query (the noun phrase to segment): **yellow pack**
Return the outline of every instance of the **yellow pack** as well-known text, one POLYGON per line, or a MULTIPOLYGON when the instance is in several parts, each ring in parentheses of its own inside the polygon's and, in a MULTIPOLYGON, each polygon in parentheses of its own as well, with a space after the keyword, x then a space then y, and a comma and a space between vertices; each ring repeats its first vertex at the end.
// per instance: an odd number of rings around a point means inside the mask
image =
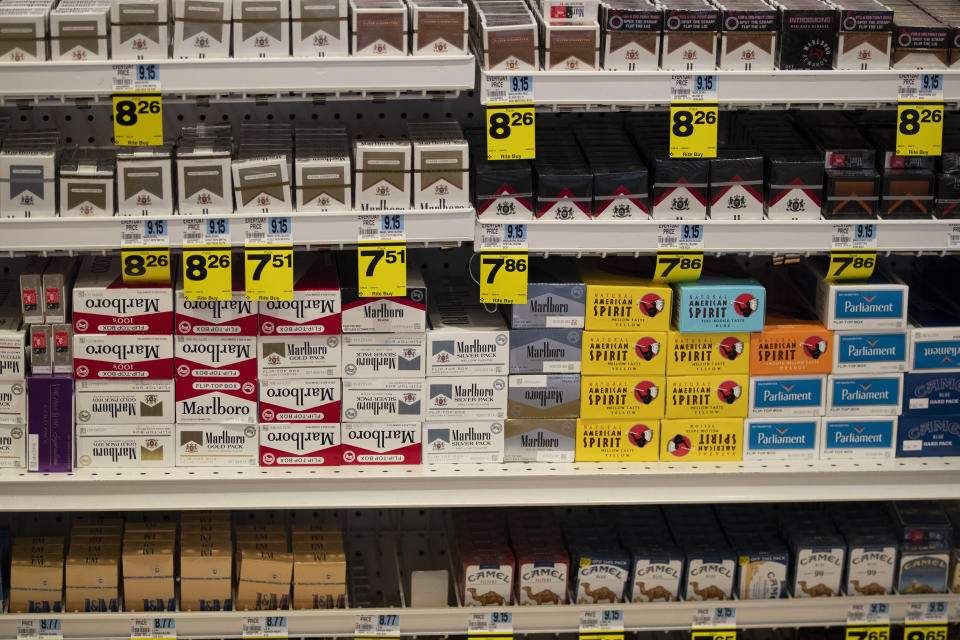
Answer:
POLYGON ((581 375, 604 375, 635 374, 664 376, 667 357, 666 332, 625 331, 585 331, 582 335, 581 375))
POLYGON ((668 352, 666 360, 666 375, 733 374, 749 374, 751 334, 747 333, 681 333, 672 329, 668 334, 668 352))
POLYGON ((613 273, 603 270, 599 263, 594 262, 581 266, 581 274, 587 286, 587 294, 585 314, 585 330, 592 331, 630 330, 665 331, 669 328, 671 315, 672 290, 669 285, 654 283, 650 280, 622 273, 613 273))
POLYGON ((701 418, 705 417, 742 418, 748 416, 748 406, 749 376, 745 374, 726 375, 667 376, 666 383, 665 415, 669 418, 701 418))
POLYGON ((660 460, 664 462, 737 461, 742 460, 742 448, 743 420, 736 418, 715 418, 711 419, 666 419, 661 421, 660 460))
POLYGON ((657 376, 581 376, 581 403, 580 414, 581 418, 600 419, 658 419, 664 416, 664 403, 663 394, 664 378, 657 376))
POLYGON ((577 422, 577 434, 575 456, 576 462, 652 462, 658 460, 659 450, 660 420, 639 421, 633 420, 594 420, 580 418, 577 422))

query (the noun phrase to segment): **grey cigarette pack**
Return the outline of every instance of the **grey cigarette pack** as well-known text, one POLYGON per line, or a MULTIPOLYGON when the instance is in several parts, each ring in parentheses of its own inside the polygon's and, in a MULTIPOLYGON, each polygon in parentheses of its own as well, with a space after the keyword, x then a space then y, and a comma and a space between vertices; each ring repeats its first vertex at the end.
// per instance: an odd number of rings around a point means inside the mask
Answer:
POLYGON ((111 57, 116 60, 166 59, 168 55, 168 0, 114 0, 111 8, 112 38, 111 57))
POLYGON ((77 424, 116 425, 173 424, 175 417, 174 380, 147 381, 77 380, 75 398, 77 424))
POLYGON ((233 0, 233 38, 234 58, 248 58, 285 57, 290 55, 290 2, 283 0, 233 0))
MULTIPOLYGON (((180 215, 232 214, 234 210, 231 168, 231 148, 229 142, 212 142, 200 139, 181 141, 177 149, 177 165, 178 207, 180 215)), ((210 2, 209 0, 178 0, 189 5, 208 4, 215 7, 221 7, 216 11, 224 11, 223 7, 231 7, 229 3, 210 2)), ((190 39, 202 38, 202 33, 195 33, 190 39)), ((177 57, 197 57, 182 54, 177 57)), ((178 30, 184 29, 178 24, 178 30)), ((229 39, 227 45, 229 52, 229 39)))
POLYGON ((52 150, 21 148, 15 149, 3 149, 0 153, 0 214, 5 218, 54 217, 56 210, 56 152, 52 150))
MULTIPOLYGON (((279 153, 269 153, 259 157, 248 157, 235 159, 232 163, 233 184, 237 212, 265 213, 288 212, 293 210, 292 190, 290 184, 290 168, 287 155, 279 153)), ((246 2, 247 6, 257 4, 256 2, 246 2)), ((282 2, 283 7, 287 7, 288 3, 282 2)))
POLYGON ((574 374, 530 375, 509 375, 508 418, 579 418, 580 394, 580 375, 574 374))
POLYGON ((471 292, 432 291, 428 303, 428 317, 431 328, 427 333, 427 361, 426 372, 428 376, 451 375, 504 375, 509 371, 509 334, 502 317, 497 313, 490 313, 476 303, 476 298, 471 302, 471 292))
POLYGON ((428 422, 423 424, 422 451, 423 464, 462 463, 499 463, 503 461, 504 453, 503 422, 456 422, 428 422))
POLYGON ((424 414, 424 390, 425 384, 423 379, 396 379, 375 378, 371 379, 351 379, 342 381, 342 422, 380 422, 403 421, 422 421, 424 414))
MULTIPOLYGON (((354 143, 356 205, 360 210, 368 211, 395 209, 406 209, 411 207, 411 175, 412 151, 410 142, 403 140, 359 140, 354 143)), ((403 9, 404 22, 406 14, 403 9)))
POLYGON ((584 328, 586 288, 572 261, 565 258, 554 258, 549 260, 541 259, 530 259, 526 304, 506 305, 507 316, 512 329, 544 328, 584 328))
POLYGON ((506 418, 508 395, 507 377, 503 376, 444 376, 427 378, 428 400, 426 411, 426 420, 431 421, 461 419, 480 420, 502 420, 506 418))
POLYGON ((77 425, 76 430, 76 467, 103 468, 127 468, 174 467, 174 424, 144 425, 107 426, 103 425, 77 425))
POLYGON ((118 215, 128 216, 171 215, 174 209, 173 186, 173 166, 170 145, 160 147, 132 147, 118 153, 116 163, 118 215))
POLYGON ((510 374, 531 373, 579 373, 581 364, 582 338, 582 329, 520 329, 510 331, 510 374))
MULTIPOLYGON (((100 150, 82 150, 61 162, 59 186, 60 200, 60 217, 112 217, 114 213, 115 160, 111 151, 102 153, 100 150)), ((106 59, 105 49, 102 58, 106 59)))
POLYGON ((173 0, 174 22, 173 57, 182 59, 225 58, 229 57, 231 41, 231 22, 233 7, 232 0, 173 0))
POLYGON ((401 378, 423 378, 425 374, 424 357, 426 345, 426 335, 422 333, 399 333, 395 334, 344 334, 341 356, 343 366, 342 371, 343 378, 373 378, 378 377, 401 378))
POLYGON ((263 380, 314 378, 330 378, 339 377, 341 368, 341 335, 276 335, 274 336, 259 336, 258 341, 258 377, 263 380))
POLYGON ((26 428, 23 424, 13 425, 9 425, 0 423, 0 468, 24 468, 26 465, 26 439, 25 434, 26 428))
POLYGON ((505 422, 504 462, 573 462, 575 454, 576 419, 510 419, 505 422))
POLYGON ((89 2, 71 2, 62 1, 50 14, 51 60, 106 60, 108 56, 108 29, 110 4, 108 0, 89 2))
POLYGON ((258 466, 259 433, 257 425, 223 424, 210 425, 194 424, 177 424, 176 429, 176 466, 258 466))
POLYGON ((5 62, 33 62, 47 60, 47 23, 52 2, 5 2, 0 8, 0 39, 2 55, 5 62))
POLYGON ((413 197, 413 207, 419 209, 461 208, 470 206, 469 165, 469 149, 466 139, 437 139, 413 138, 413 170, 414 174, 413 197))

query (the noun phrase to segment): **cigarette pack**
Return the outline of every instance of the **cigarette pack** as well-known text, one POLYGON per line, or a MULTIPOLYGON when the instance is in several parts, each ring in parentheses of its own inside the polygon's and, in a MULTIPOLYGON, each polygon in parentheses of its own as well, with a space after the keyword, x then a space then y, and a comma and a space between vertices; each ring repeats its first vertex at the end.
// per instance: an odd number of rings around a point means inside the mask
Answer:
POLYGON ((349 42, 347 19, 347 0, 293 0, 291 13, 293 56, 298 57, 315 57, 344 56, 348 55, 349 42))
POLYGON ((78 379, 107 379, 168 380, 173 378, 174 364, 173 336, 167 335, 148 335, 79 333, 74 336, 74 377, 78 379))
MULTIPOLYGON (((275 148, 256 151, 252 150, 232 160, 231 167, 236 208, 238 212, 265 214, 287 212, 292 211, 294 206, 292 195, 288 149, 275 148)), ((286 20, 274 23, 274 17, 281 11, 286 11, 290 3, 274 0, 235 0, 235 4, 242 3, 245 9, 269 14, 259 21, 258 16, 244 19, 244 29, 256 30, 258 23, 266 29, 273 29, 276 24, 278 36, 282 33, 284 39, 288 32, 286 20)), ((256 37, 256 41, 264 48, 273 46, 270 37, 256 37)), ((265 49, 257 57, 268 57, 288 55, 272 49, 268 54, 265 49)), ((241 26, 235 18, 234 29, 239 30, 241 26)), ((235 54, 239 46, 237 42, 235 54)))
MULTIPOLYGON (((55 151, 34 147, 19 147, 9 148, 5 146, 0 155, 0 203, 3 207, 2 217, 11 218, 53 217, 55 209, 56 189, 56 155, 55 151)), ((4 31, 19 31, 23 25, 9 25, 0 25, 0 35, 4 31)), ((5 36, 15 40, 18 36, 5 36)))
POLYGON ((853 376, 829 375, 827 381, 828 391, 827 395, 826 416, 853 416, 896 415, 900 412, 903 394, 903 373, 898 374, 868 374, 853 376))
POLYGON ((76 430, 76 463, 78 467, 103 468, 117 468, 174 467, 174 424, 145 424, 141 425, 77 425, 76 430))
POLYGON ((260 466, 339 466, 341 454, 340 448, 341 428, 340 423, 311 424, 265 423, 260 425, 260 442, 259 446, 260 466))
POLYGON ((894 12, 876 0, 842 0, 836 3, 840 11, 838 54, 835 59, 835 68, 847 70, 888 70, 891 62, 891 36, 893 28, 894 12))
POLYGON ((52 361, 53 349, 53 344, 52 329, 50 325, 38 324, 29 325, 29 339, 30 347, 29 351, 30 371, 32 375, 48 375, 53 373, 52 361))
POLYGON ((871 330, 902 329, 906 328, 908 291, 907 286, 894 275, 875 271, 871 279, 860 281, 829 281, 824 278, 822 271, 816 271, 818 278, 816 293, 816 304, 819 317, 827 328, 836 330, 847 329, 871 330))
MULTIPOLYGON (((177 158, 176 163, 178 202, 178 211, 180 215, 232 214, 234 210, 231 167, 232 146, 227 140, 189 139, 181 138, 176 149, 177 158)), ((229 28, 230 0, 174 0, 179 3, 186 4, 189 10, 211 12, 214 17, 208 22, 198 26, 196 18, 191 20, 194 24, 184 25, 184 21, 178 21, 175 27, 178 31, 188 29, 194 32, 192 37, 202 42, 206 34, 201 30, 205 27, 211 29, 229 28), (216 24, 216 20, 223 16, 225 10, 227 14, 226 23, 216 24)), ((176 50, 178 44, 187 44, 182 42, 174 42, 175 51, 174 56, 180 58, 207 57, 207 54, 196 54, 188 49, 178 54, 176 50)), ((217 55, 211 51, 209 57, 229 57, 226 55, 217 55)), ((225 44, 229 53, 229 39, 225 44)), ((207 37, 207 43, 214 39, 207 37)), ((185 233, 185 240, 191 236, 185 233)))
POLYGON ((765 288, 753 278, 731 278, 705 277, 695 282, 684 282, 675 284, 674 325, 681 333, 702 332, 727 332, 731 331, 748 332, 762 331, 764 325, 765 303, 765 288))
POLYGON ((743 460, 811 460, 818 459, 820 454, 820 418, 749 418, 744 421, 743 460))
POLYGON ((290 3, 280 0, 233 0, 233 45, 235 57, 252 58, 285 57, 290 55, 290 3))
POLYGON ((510 331, 510 366, 509 370, 510 374, 567 373, 580 373, 582 345, 582 329, 560 329, 515 329, 510 331))
POLYGON ((22 424, 10 424, 0 423, 0 468, 24 468, 27 466, 26 451, 26 439, 25 435, 26 427, 22 424))
POLYGON ((44 322, 44 310, 42 286, 42 275, 47 264, 47 259, 35 256, 31 256, 20 269, 19 275, 21 310, 24 324, 35 324, 44 322))
POLYGON ((960 370, 960 326, 949 327, 923 326, 910 326, 911 339, 910 360, 909 369, 913 371, 955 371, 960 370))
POLYGON ((583 344, 581 366, 581 374, 586 375, 640 375, 663 376, 666 371, 668 352, 660 353, 667 344, 667 334, 662 332, 624 331, 585 331, 582 335, 583 344))
POLYGON ((895 537, 887 531, 865 532, 859 533, 844 532, 848 547, 845 586, 846 595, 866 595, 870 594, 883 595, 892 594, 897 566, 898 552, 895 537))
MULTIPOLYGON (((77 151, 61 161, 59 189, 61 196, 61 217, 112 217, 115 211, 114 190, 116 168, 114 154, 85 149, 77 151)), ((79 21, 75 24, 65 24, 60 29, 69 30, 76 29, 83 31, 96 28, 94 22, 79 21)), ((107 59, 106 44, 104 40, 101 56, 95 56, 88 59, 107 59)), ((82 44, 74 48, 83 56, 82 44)), ((97 47, 96 40, 86 43, 97 47)), ((55 49, 60 42, 56 41, 52 44, 55 49)), ((67 40, 63 40, 62 46, 67 46, 67 40)), ((86 40, 81 35, 77 41, 86 40)), ((108 13, 110 7, 105 7, 108 13)))
MULTIPOLYGON (((371 211, 395 209, 407 209, 411 207, 411 176, 412 150, 410 142, 405 140, 357 140, 354 147, 355 167, 356 203, 361 211, 371 211)), ((405 22, 406 11, 401 5, 402 18, 405 22)), ((356 47, 353 54, 357 54, 356 47)))
POLYGON ((666 331, 670 325, 672 292, 669 285, 659 284, 625 273, 605 271, 599 263, 593 263, 581 268, 581 273, 587 286, 585 329, 591 331, 614 331, 625 330, 666 331))
POLYGON ((257 339, 252 336, 200 336, 179 335, 175 337, 175 365, 178 383, 184 379, 231 381, 247 381, 256 379, 257 351, 256 353, 257 339))
POLYGON ((182 536, 180 548, 180 609, 187 611, 232 611, 232 581, 233 549, 231 544, 221 545, 204 544, 192 541, 188 538, 182 536))
MULTIPOLYGON (((173 172, 172 147, 168 144, 163 146, 149 147, 132 147, 117 152, 116 165, 117 193, 117 208, 119 216, 152 216, 173 214, 175 202, 173 191, 173 172)), ((119 29, 112 29, 112 33, 116 34, 119 29)), ((167 46, 166 38, 164 38, 163 47, 167 46)))
POLYGON ((903 407, 903 414, 920 415, 927 416, 949 414, 960 414, 960 373, 953 372, 935 373, 923 373, 909 372, 904 374, 903 407))
POLYGON ((174 13, 173 20, 173 58, 229 58, 231 41, 230 36, 233 5, 232 0, 175 0, 172 4, 174 13))
POLYGON ((119 612, 119 586, 121 551, 119 544, 107 548, 97 545, 87 548, 71 542, 70 550, 64 569, 65 581, 65 610, 69 612, 119 612))
POLYGON ((509 335, 501 315, 486 312, 483 307, 477 306, 471 291, 432 293, 428 303, 428 314, 431 328, 427 333, 427 349, 428 357, 426 371, 427 376, 467 375, 484 376, 507 374, 509 366, 509 335))
POLYGON ((12 613, 49 613, 62 611, 63 605, 64 552, 62 545, 54 550, 40 554, 20 555, 15 552, 11 560, 10 575, 10 586, 8 610, 12 613))
POLYGON ((51 60, 106 60, 108 56, 108 28, 110 9, 110 2, 97 2, 95 3, 63 3, 51 11, 50 18, 51 60))
POLYGON ((576 269, 575 263, 562 258, 554 258, 550 260, 531 260, 528 272, 527 303, 507 305, 506 310, 511 329, 556 328, 583 329, 584 323, 586 288, 576 269))
POLYGON ((642 70, 655 70, 659 68, 661 36, 663 21, 663 10, 648 0, 636 3, 604 2, 601 6, 601 15, 603 30, 603 68, 607 70, 625 71, 642 70))
POLYGON ((942 457, 949 456, 954 457, 960 455, 960 419, 955 415, 904 415, 899 418, 896 457, 942 457))
MULTIPOLYGON (((469 149, 467 141, 459 136, 459 127, 455 135, 449 136, 432 134, 426 131, 412 136, 413 158, 413 209, 438 209, 470 207, 469 162, 469 149)), ((465 23, 466 14, 465 9, 459 19, 465 23)), ((422 6, 419 15, 424 15, 422 6)), ((415 5, 413 12, 418 11, 415 5)))
POLYGON ((241 267, 243 261, 234 255, 233 291, 230 300, 214 300, 192 301, 185 299, 182 280, 178 285, 175 293, 176 333, 180 335, 192 335, 215 336, 223 335, 256 336, 258 328, 258 314, 257 303, 246 300, 241 267))
POLYGON ((666 416, 670 418, 700 418, 711 417, 730 418, 735 417, 742 418, 748 416, 749 406, 749 376, 741 374, 734 375, 668 376, 666 380, 666 393, 665 408, 666 416))
POLYGON ((749 370, 749 361, 751 353, 751 333, 683 333, 671 329, 667 334, 668 351, 666 358, 666 373, 671 376, 678 375, 723 375, 746 374, 749 370))
POLYGON ((398 0, 379 1, 375 0, 350 0, 351 51, 354 56, 406 56, 408 49, 408 10, 406 5, 398 0))
POLYGON ((829 417, 823 419, 823 434, 821 448, 821 459, 892 459, 896 451, 898 418, 894 415, 883 417, 852 418, 829 417))
POLYGON ((631 420, 601 420, 580 418, 577 423, 575 462, 656 462, 659 458, 660 420, 641 421, 631 420))
POLYGON ((736 0, 721 3, 721 35, 718 67, 723 70, 745 71, 760 70, 773 70, 777 27, 777 10, 762 0, 736 0))
POLYGON ((342 464, 420 464, 422 459, 421 450, 421 422, 396 422, 394 423, 343 423, 341 429, 341 450, 342 464))
POLYGON ((27 379, 28 416, 27 431, 27 471, 44 472, 70 472, 73 468, 73 429, 74 425, 73 380, 69 375, 51 375, 47 376, 32 376, 27 379))
POLYGON ((825 328, 819 322, 811 321, 806 322, 779 317, 771 317, 768 313, 764 330, 751 334, 750 367, 750 375, 779 375, 828 374, 832 372, 832 359, 828 355, 833 343, 833 333, 825 328))
POLYGON ((780 33, 777 54, 777 69, 831 69, 834 65, 837 46, 838 28, 838 13, 835 7, 820 0, 778 0, 779 16, 778 25, 780 33))
POLYGON ((742 460, 743 442, 743 420, 736 418, 710 418, 702 419, 666 419, 661 421, 660 446, 660 461, 669 461, 699 462, 706 461, 738 461, 742 460))
POLYGON ((414 1, 409 4, 411 27, 411 55, 428 55, 435 56, 464 54, 468 52, 467 40, 468 28, 467 7, 458 1, 446 2, 414 1))
POLYGON ((258 338, 258 375, 261 380, 300 379, 307 378, 332 378, 340 375, 341 361, 341 336, 333 335, 299 335, 295 336, 262 336, 258 338))
POLYGON ((173 294, 169 285, 147 285, 123 286, 120 255, 108 256, 92 255, 83 257, 73 291, 73 315, 74 333, 79 334, 93 333, 112 334, 128 333, 169 335, 173 333, 174 322, 173 294))
POLYGON ((454 419, 493 420, 502 420, 506 418, 508 399, 507 376, 443 376, 427 378, 428 400, 425 415, 427 421, 448 421, 454 419))
POLYGON ((357 252, 344 252, 339 259, 340 275, 340 293, 342 301, 342 330, 343 334, 358 333, 375 333, 424 332, 426 328, 426 309, 427 289, 418 266, 408 262, 406 272, 406 293, 402 296, 376 298, 359 296, 357 252))
POLYGON ((423 424, 423 464, 468 463, 502 463, 504 458, 504 431, 503 422, 431 422, 423 424))
POLYGON ((720 13, 717 7, 703 0, 672 0, 665 8, 661 69, 675 71, 712 70, 716 68, 720 13))
POLYGON ((343 391, 343 408, 342 413, 344 422, 367 422, 380 423, 394 421, 422 421, 424 417, 425 383, 423 378, 409 379, 371 378, 369 379, 346 379, 342 381, 343 391))
POLYGON ((838 331, 834 333, 833 364, 833 374, 884 373, 906 371, 908 362, 909 342, 909 333, 903 330, 895 331, 869 332, 860 330, 856 331, 838 331))
POLYGON ((750 376, 749 413, 750 418, 779 417, 817 417, 824 414, 826 399, 825 385, 827 376, 823 375, 811 376, 750 376))
POLYGON ((336 264, 329 253, 301 254, 295 261, 293 300, 260 302, 259 309, 260 336, 282 335, 341 334, 341 298, 336 264))
POLYGON ((42 287, 44 314, 45 322, 52 324, 68 323, 70 317, 69 292, 73 285, 79 262, 76 258, 57 257, 50 259, 44 272, 42 280, 42 287))
POLYGON ((581 376, 581 395, 580 416, 584 418, 599 419, 658 419, 664 416, 664 396, 662 392, 665 378, 636 375, 631 377, 621 376, 581 376))
POLYGON ((294 379, 292 380, 264 380, 260 382, 260 422, 269 423, 339 423, 341 414, 341 385, 339 379, 294 379))
POLYGON ((547 375, 509 375, 508 418, 575 418, 579 416, 581 384, 579 374, 551 374, 547 375))
POLYGON ((78 424, 105 425, 125 425, 172 424, 175 419, 174 381, 170 380, 142 381, 133 380, 77 380, 75 398, 78 424))
POLYGON ((342 356, 342 374, 344 378, 372 378, 381 376, 395 378, 423 378, 425 374, 425 363, 426 335, 422 333, 383 333, 379 334, 347 334, 343 335, 342 356))
POLYGON ((25 384, 23 380, 9 380, 11 381, 0 380, 0 424, 22 425, 26 424, 26 412, 27 400, 25 390, 25 384))
POLYGON ((258 466, 259 431, 257 425, 231 424, 178 424, 176 426, 176 439, 177 443, 176 466, 258 466))
POLYGON ((576 419, 510 419, 505 422, 504 456, 505 462, 574 462, 575 453, 576 419))
POLYGON ((168 55, 168 2, 159 0, 117 0, 111 4, 111 58, 120 60, 166 59, 168 55))

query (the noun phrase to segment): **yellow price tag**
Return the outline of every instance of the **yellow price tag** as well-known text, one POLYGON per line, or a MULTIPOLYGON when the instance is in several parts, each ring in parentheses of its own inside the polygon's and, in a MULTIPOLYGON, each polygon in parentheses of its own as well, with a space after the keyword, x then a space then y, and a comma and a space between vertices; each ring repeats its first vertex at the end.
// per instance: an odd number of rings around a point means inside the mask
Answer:
POLYGON ((947 624, 906 624, 904 630, 904 636, 903 640, 947 640, 947 624))
POLYGON ((579 640, 624 640, 624 632, 620 631, 598 631, 596 632, 584 631, 579 632, 579 640))
POLYGON ((535 159, 535 112, 533 103, 503 105, 489 105, 486 110, 487 148, 487 160, 535 159))
POLYGON ((699 280, 703 264, 703 252, 698 250, 665 250, 658 251, 653 280, 657 282, 678 282, 699 280))
POLYGON ((122 146, 146 146, 163 144, 162 103, 161 93, 139 93, 113 93, 114 144, 122 146))
POLYGON ((691 631, 691 640, 736 640, 737 633, 735 628, 710 629, 708 628, 698 628, 691 631))
POLYGON ((480 262, 480 301, 485 303, 498 304, 525 304, 527 300, 528 268, 528 255, 526 251, 486 251, 481 251, 480 262))
POLYGON ((389 297, 406 295, 407 283, 406 246, 404 242, 360 242, 358 249, 358 280, 360 297, 389 297))
POLYGON ((876 251, 872 249, 847 249, 845 250, 832 250, 827 275, 827 280, 860 280, 869 278, 872 274, 876 263, 876 251))
POLYGON ((944 104, 936 102, 904 102, 898 102, 897 118, 896 154, 903 156, 938 156, 942 154, 943 120, 944 104))
POLYGON ((717 134, 718 104, 714 102, 672 102, 670 108, 670 158, 715 158, 717 153, 717 134))
POLYGON ((251 245, 247 244, 244 253, 246 299, 253 301, 288 301, 293 299, 293 245, 251 245))
POLYGON ((230 246, 191 246, 183 250, 184 298, 189 301, 210 301, 231 300, 233 291, 232 280, 232 255, 230 246))
POLYGON ((845 640, 890 640, 890 624, 864 624, 862 625, 849 625, 846 627, 845 640))
POLYGON ((121 252, 122 262, 122 275, 124 283, 129 285, 144 284, 169 284, 171 279, 169 247, 146 247, 122 248, 121 252))

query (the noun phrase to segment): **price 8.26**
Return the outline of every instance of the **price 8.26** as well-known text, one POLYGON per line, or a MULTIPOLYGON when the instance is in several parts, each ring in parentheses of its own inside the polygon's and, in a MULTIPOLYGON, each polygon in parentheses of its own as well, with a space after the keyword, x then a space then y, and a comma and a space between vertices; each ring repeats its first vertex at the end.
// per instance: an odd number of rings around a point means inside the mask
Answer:
POLYGON ((161 110, 160 102, 155 100, 142 99, 136 100, 128 99, 116 102, 114 118, 117 124, 124 126, 134 126, 138 121, 138 115, 159 114, 161 110))
MULTIPOLYGON (((197 281, 201 281, 207 278, 208 270, 219 269, 224 269, 229 270, 231 267, 231 257, 229 252, 225 252, 218 254, 210 254, 206 255, 194 254, 189 255, 185 260, 185 277, 190 280, 197 281)), ((263 267, 261 266, 254 279, 259 279, 259 275, 263 267)), ((279 258, 282 260, 282 256, 274 256, 275 259, 279 258)), ((282 261, 277 266, 282 266, 282 261)))
POLYGON ((123 276, 140 277, 146 274, 147 269, 154 268, 165 268, 169 267, 169 255, 165 252, 156 254, 152 253, 144 254, 137 252, 123 255, 123 276))
POLYGON ((534 114, 530 111, 521 112, 515 111, 509 114, 501 112, 494 112, 489 117, 489 137, 496 139, 505 139, 511 136, 512 131, 512 127, 531 126, 534 124, 534 114))
POLYGON ((940 123, 943 118, 943 111, 942 106, 937 106, 932 108, 908 108, 900 110, 898 128, 900 134, 907 135, 914 135, 919 133, 921 128, 921 124, 932 123, 940 123))
POLYGON ((673 113, 671 129, 674 136, 681 137, 690 137, 694 132, 694 126, 706 124, 712 125, 717 123, 717 115, 715 110, 707 110, 693 109, 691 110, 678 110, 673 113))

